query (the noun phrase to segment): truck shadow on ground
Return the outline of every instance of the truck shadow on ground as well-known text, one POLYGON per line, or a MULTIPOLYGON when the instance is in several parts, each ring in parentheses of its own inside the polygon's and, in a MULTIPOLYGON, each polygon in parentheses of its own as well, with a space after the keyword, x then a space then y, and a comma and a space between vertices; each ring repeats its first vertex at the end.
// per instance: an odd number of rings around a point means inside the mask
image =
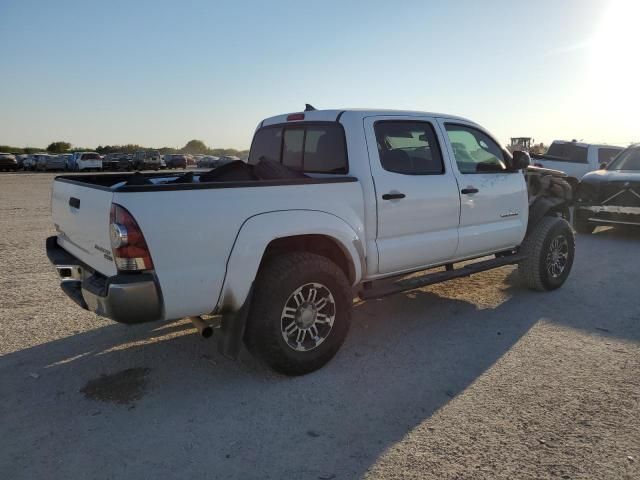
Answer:
MULTIPOLYGON (((540 295, 520 288, 514 274, 507 274, 501 301, 487 309, 464 299, 447 298, 430 290, 415 291, 356 305, 351 335, 335 359, 323 369, 306 377, 288 378, 269 372, 245 351, 236 363, 218 355, 213 342, 199 338, 189 322, 132 326, 112 325, 3 356, 1 364, 3 435, 0 441, 0 469, 4 478, 148 478, 153 476, 180 478, 353 478, 362 476, 380 455, 463 391, 493 365, 542 318, 594 332, 594 324, 581 324, 580 315, 563 315, 562 304, 575 293, 570 289, 549 293, 542 305, 540 295), (106 394, 90 395, 91 384, 106 378, 106 394), (129 371, 124 378, 100 377, 129 371), (130 388, 124 397, 116 390, 130 388), (109 398, 109 380, 114 391, 109 398)), ((619 330, 605 323, 596 334, 621 335, 638 342, 638 329, 619 330)), ((476 288, 463 280, 454 288, 476 288)))

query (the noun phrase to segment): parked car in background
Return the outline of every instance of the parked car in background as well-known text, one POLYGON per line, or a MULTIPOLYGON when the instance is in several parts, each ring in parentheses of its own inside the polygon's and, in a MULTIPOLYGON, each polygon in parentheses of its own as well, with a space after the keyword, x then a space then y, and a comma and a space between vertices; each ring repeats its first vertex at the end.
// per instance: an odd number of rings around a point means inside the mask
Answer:
POLYGON ((62 176, 54 179, 51 212, 58 234, 46 240, 47 255, 60 274, 62 290, 81 307, 124 323, 190 318, 206 337, 212 332, 201 315, 221 314, 218 345, 224 355, 236 358, 243 340, 251 351, 281 373, 304 374, 320 368, 338 352, 350 327, 354 294, 368 300, 516 263, 524 284, 539 292, 560 288, 571 272, 574 255, 573 229, 559 214, 567 210, 571 191, 561 172, 533 168, 536 178, 527 183, 529 156, 520 150, 509 155, 489 133, 474 122, 458 117, 420 112, 327 110, 279 115, 262 121, 253 138, 249 163, 233 162, 233 168, 190 174, 124 174, 108 179, 91 176, 62 176), (422 276, 405 277, 420 271, 422 276))
POLYGON ((62 155, 47 155, 44 160, 44 171, 66 171, 66 158, 62 155))
POLYGON ((43 171, 43 172, 47 170, 47 163, 49 162, 49 158, 53 156, 53 155, 47 153, 44 153, 40 154, 36 154, 35 157, 35 170, 39 171, 43 171))
POLYGON ((120 157, 123 155, 120 153, 110 153, 105 155, 102 161, 102 169, 106 171, 107 170, 111 171, 119 169, 120 163, 120 157))
POLYGON ((619 153, 623 150, 623 147, 608 145, 603 145, 583 143, 575 141, 565 141, 555 140, 551 145, 545 154, 531 154, 534 166, 541 167, 563 171, 567 174, 567 181, 575 188, 583 176, 587 173, 591 171, 597 170, 609 162, 619 153))
POLYGON ((24 167, 24 161, 30 156, 27 154, 21 154, 16 156, 17 163, 18 167, 18 169, 23 169, 24 167))
POLYGON ((16 171, 18 168, 18 162, 14 154, 8 153, 0 153, 0 170, 9 171, 16 171))
POLYGON ((73 154, 72 163, 72 171, 88 171, 92 170, 97 171, 102 170, 102 160, 99 154, 95 152, 77 152, 73 154))
POLYGON ((32 154, 27 156, 27 157, 23 162, 23 170, 28 171, 35 171, 36 169, 37 159, 37 155, 40 155, 38 154, 32 154))
POLYGON ((160 170, 162 163, 161 154, 156 150, 151 151, 139 151, 134 153, 131 163, 131 168, 137 170, 160 170))
POLYGON ((70 166, 74 154, 72 153, 65 153, 67 154, 62 154, 60 155, 64 161, 64 169, 67 170, 71 170, 70 166))
POLYGON ((629 225, 640 226, 640 143, 631 146, 622 152, 604 168, 587 174, 583 177, 577 190, 574 218, 574 228, 580 233, 591 233, 599 225, 622 226, 629 225))
POLYGON ((44 171, 45 169, 46 161, 46 157, 50 154, 46 153, 39 153, 34 155, 34 161, 33 170, 36 171, 44 171))
POLYGON ((198 168, 215 168, 220 158, 216 156, 203 156, 198 160, 197 165, 198 168))
POLYGON ((187 157, 183 154, 171 154, 169 155, 165 155, 166 168, 171 169, 180 168, 185 169, 187 166, 187 157))

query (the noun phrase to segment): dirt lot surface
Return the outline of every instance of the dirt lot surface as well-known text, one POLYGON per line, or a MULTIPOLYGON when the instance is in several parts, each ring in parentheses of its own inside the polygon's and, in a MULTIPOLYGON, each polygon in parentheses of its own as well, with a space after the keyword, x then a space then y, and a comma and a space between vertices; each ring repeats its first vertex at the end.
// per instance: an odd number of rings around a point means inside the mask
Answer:
POLYGON ((640 479, 640 233, 605 230, 577 238, 577 260, 568 283, 558 291, 542 294, 522 289, 512 267, 356 306, 353 328, 339 355, 321 371, 301 378, 288 378, 271 373, 244 351, 237 363, 225 359, 185 321, 129 327, 113 323, 78 308, 62 294, 44 251, 44 239, 53 232, 49 211, 51 174, 0 174, 0 479, 220 478, 225 479, 477 478, 498 479, 571 478, 640 479))

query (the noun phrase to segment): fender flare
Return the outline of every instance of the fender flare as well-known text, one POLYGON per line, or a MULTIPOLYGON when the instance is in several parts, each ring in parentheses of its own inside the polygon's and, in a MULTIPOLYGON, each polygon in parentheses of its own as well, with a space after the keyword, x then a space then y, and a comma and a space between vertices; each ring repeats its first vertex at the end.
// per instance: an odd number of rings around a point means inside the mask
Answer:
POLYGON ((335 215, 326 212, 313 210, 287 210, 262 213, 248 218, 240 228, 227 260, 226 273, 215 310, 220 313, 239 310, 245 302, 257 273, 267 246, 275 239, 303 235, 324 235, 337 242, 354 267, 353 285, 359 283, 362 278, 365 261, 364 242, 347 222, 335 215))
POLYGON ((539 197, 530 207, 528 229, 529 232, 542 218, 546 216, 549 211, 556 209, 569 209, 566 200, 560 198, 546 197, 539 197))

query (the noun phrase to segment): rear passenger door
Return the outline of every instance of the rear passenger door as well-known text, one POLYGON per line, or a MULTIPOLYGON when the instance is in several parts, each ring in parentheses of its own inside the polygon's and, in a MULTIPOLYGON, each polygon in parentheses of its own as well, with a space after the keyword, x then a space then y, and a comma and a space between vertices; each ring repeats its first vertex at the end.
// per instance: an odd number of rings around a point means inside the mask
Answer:
POLYGON ((378 275, 411 270, 448 261, 453 257, 457 248, 460 201, 456 179, 443 154, 441 147, 444 143, 433 118, 418 116, 377 116, 365 118, 364 125, 371 169, 375 187, 377 208, 377 219, 378 275))

